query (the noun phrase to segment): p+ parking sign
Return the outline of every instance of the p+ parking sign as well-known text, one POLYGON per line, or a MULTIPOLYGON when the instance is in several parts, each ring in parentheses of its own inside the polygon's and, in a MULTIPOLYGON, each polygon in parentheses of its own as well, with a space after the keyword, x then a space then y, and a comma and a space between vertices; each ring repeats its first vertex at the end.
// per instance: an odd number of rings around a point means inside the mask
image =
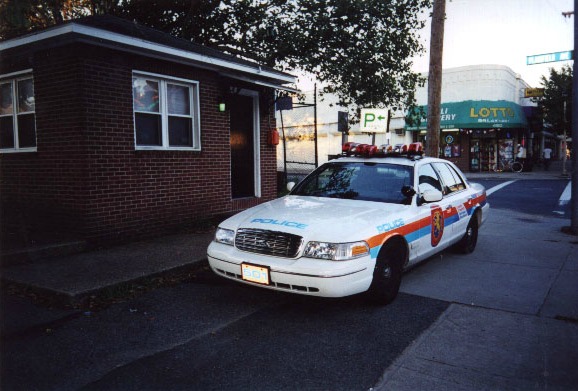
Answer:
POLYGON ((360 132, 377 133, 386 133, 388 120, 388 109, 361 109, 360 128, 360 132))

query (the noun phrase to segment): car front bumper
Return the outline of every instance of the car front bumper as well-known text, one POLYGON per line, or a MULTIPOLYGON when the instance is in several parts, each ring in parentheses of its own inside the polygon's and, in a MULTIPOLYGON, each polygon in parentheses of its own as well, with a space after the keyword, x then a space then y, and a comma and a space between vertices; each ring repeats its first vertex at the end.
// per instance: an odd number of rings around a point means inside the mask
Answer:
POLYGON ((211 269, 218 275, 251 285, 275 290, 315 296, 330 297, 342 297, 364 292, 369 288, 372 280, 375 260, 368 256, 349 261, 339 261, 317 260, 308 258, 286 259, 239 251, 235 247, 212 242, 208 250, 208 259, 211 269), (248 263, 269 268, 270 272, 270 284, 266 285, 247 281, 242 278, 241 263, 248 263))

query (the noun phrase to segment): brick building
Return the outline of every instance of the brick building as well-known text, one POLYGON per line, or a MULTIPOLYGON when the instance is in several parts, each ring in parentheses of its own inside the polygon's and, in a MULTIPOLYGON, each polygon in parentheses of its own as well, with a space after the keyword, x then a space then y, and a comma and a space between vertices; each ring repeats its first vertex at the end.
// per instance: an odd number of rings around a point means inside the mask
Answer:
POLYGON ((275 91, 295 82, 294 76, 200 46, 116 17, 100 16, 80 19, 0 43, 0 190, 3 230, 11 223, 22 228, 67 231, 94 243, 131 239, 161 233, 209 217, 241 210, 276 197, 276 146, 268 144, 268 134, 275 125, 273 101, 275 91))

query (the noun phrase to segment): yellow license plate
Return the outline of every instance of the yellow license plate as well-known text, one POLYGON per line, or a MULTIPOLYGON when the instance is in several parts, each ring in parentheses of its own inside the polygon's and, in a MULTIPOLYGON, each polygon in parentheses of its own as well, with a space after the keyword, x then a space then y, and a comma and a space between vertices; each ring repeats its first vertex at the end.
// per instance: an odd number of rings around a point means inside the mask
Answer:
POLYGON ((270 285, 270 277, 269 268, 261 266, 253 265, 245 263, 241 263, 242 275, 242 279, 248 281, 263 284, 270 285))

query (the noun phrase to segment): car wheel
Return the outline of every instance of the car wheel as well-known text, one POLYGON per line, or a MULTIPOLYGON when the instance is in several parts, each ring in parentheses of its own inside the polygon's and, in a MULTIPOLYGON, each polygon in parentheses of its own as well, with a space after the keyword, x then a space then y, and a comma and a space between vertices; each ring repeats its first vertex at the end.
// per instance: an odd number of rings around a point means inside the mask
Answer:
POLYGON ((469 222, 465 233, 463 237, 457 245, 457 248, 461 253, 466 254, 472 253, 475 249, 477 244, 478 236, 478 215, 476 214, 472 216, 469 222))
POLYGON ((366 294, 369 301, 376 304, 385 305, 390 303, 396 298, 400 286, 405 256, 405 251, 401 245, 397 244, 390 244, 383 247, 378 256, 374 270, 372 283, 366 294))

